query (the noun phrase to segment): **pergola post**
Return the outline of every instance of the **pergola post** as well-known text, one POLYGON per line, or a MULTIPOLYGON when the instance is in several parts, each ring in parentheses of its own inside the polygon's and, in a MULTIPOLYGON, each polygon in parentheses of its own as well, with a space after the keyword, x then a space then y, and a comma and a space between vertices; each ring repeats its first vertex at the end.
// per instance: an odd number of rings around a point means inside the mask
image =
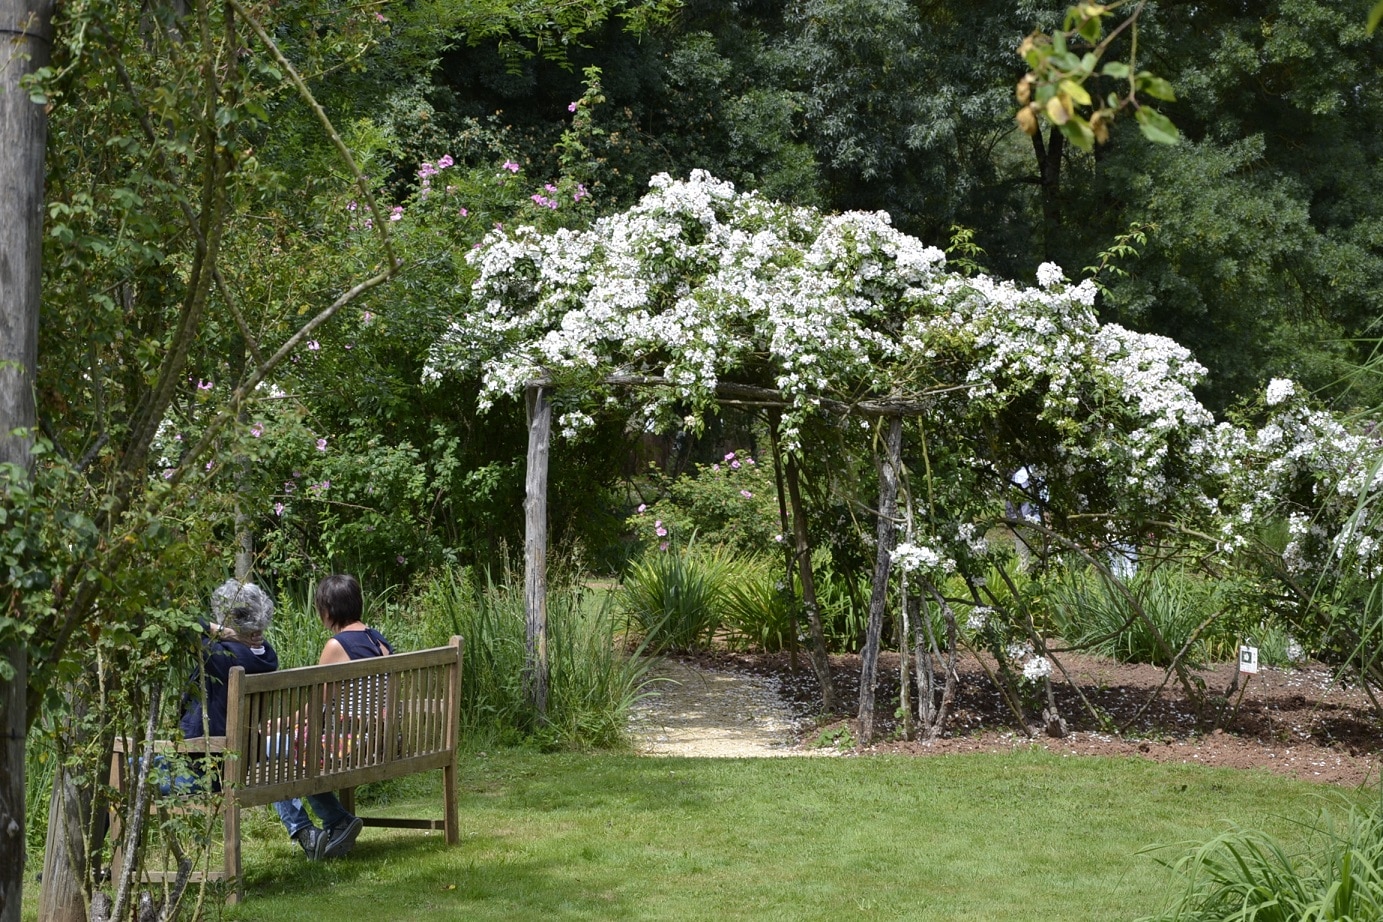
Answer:
POLYGON ((875 735, 876 705, 875 685, 877 681, 878 663, 893 551, 895 546, 897 509, 902 441, 902 417, 894 416, 889 419, 884 451, 877 459, 880 489, 876 537, 876 558, 864 648, 862 652, 858 715, 861 743, 872 743, 875 735))
POLYGON ((546 558, 548 537, 547 493, 551 428, 551 400, 547 387, 540 383, 528 385, 525 392, 529 435, 526 472, 524 597, 525 603, 525 662, 523 680, 525 698, 540 722, 546 722, 549 671, 547 641, 547 591, 546 558))

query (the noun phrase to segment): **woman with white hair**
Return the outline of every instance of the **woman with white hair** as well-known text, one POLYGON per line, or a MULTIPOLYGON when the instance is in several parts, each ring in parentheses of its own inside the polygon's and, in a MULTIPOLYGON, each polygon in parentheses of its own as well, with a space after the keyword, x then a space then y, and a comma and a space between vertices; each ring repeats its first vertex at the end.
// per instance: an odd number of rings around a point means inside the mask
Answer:
MULTIPOLYGON (((178 724, 186 740, 199 740, 203 737, 224 737, 228 685, 234 666, 244 666, 247 673, 272 672, 278 668, 278 655, 263 637, 274 616, 274 601, 258 586, 228 578, 212 594, 212 621, 203 621, 196 664, 183 695, 183 717, 178 724)), ((203 787, 201 778, 211 774, 209 789, 220 792, 219 764, 188 752, 188 756, 155 756, 155 784, 160 793, 188 793, 203 787)))
MULTIPOLYGON (((273 600, 256 585, 229 579, 213 592, 211 600, 212 621, 204 623, 205 631, 201 638, 198 664, 193 673, 186 693, 180 727, 185 738, 191 740, 207 736, 224 736, 226 729, 228 676, 233 667, 242 666, 248 674, 271 672, 278 669, 278 655, 263 637, 271 622, 275 606, 273 600)), ((177 790, 189 789, 196 781, 180 775, 170 785, 177 790)))

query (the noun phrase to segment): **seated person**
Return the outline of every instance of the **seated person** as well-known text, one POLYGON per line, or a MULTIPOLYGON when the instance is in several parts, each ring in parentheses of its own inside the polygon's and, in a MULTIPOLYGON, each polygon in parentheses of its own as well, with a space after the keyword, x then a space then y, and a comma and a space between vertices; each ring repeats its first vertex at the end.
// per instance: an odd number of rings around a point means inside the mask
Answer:
MULTIPOLYGON (((234 666, 242 666, 248 674, 271 672, 278 669, 278 655, 264 638, 275 608, 273 600, 258 586, 229 579, 213 592, 211 600, 212 621, 203 623, 198 663, 189 681, 183 700, 184 709, 179 725, 185 739, 224 736, 226 729, 228 676, 234 666)), ((164 794, 173 789, 183 793, 196 787, 201 768, 193 765, 192 776, 182 774, 159 785, 164 794)), ((219 789, 219 781, 212 781, 212 789, 219 789)))
MULTIPOLYGON (((393 654, 393 648, 380 633, 362 622, 363 603, 360 585, 353 575, 335 574, 325 578, 318 584, 314 598, 314 607, 323 624, 333 635, 326 643, 319 659, 320 665, 393 654)), ((274 806, 291 838, 298 842, 308 859, 315 861, 344 855, 352 849, 364 822, 346 810, 334 792, 319 795, 308 795, 306 799, 323 825, 320 830, 315 826, 298 798, 276 802, 274 806)))

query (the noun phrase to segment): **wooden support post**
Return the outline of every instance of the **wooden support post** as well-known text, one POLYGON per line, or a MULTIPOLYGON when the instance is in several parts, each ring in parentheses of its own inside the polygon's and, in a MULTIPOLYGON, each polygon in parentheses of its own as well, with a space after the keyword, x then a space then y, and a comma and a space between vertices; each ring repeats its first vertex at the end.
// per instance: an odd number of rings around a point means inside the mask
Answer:
POLYGON ((529 436, 527 462, 525 510, 525 616, 526 620, 525 663, 523 678, 525 698, 541 724, 546 722, 548 682, 546 553, 548 536, 547 507, 548 472, 551 434, 551 401, 546 386, 534 383, 526 389, 526 399, 529 436))
POLYGON ((876 556, 865 642, 862 653, 858 719, 860 724, 860 743, 868 744, 874 741, 876 709, 875 694, 883 619, 886 607, 892 555, 895 546, 897 506, 902 435, 902 419, 897 416, 890 418, 883 453, 876 458, 880 482, 878 516, 876 531, 876 556))
POLYGON ((831 674, 822 621, 815 591, 811 559, 811 548, 807 527, 804 505, 801 494, 799 469, 791 454, 786 456, 786 477, 789 499, 791 503, 798 568, 802 587, 802 601, 807 614, 811 646, 811 662, 821 687, 822 703, 825 713, 832 714, 838 710, 838 701, 831 674))
POLYGON ((788 535, 792 532, 788 510, 784 477, 784 458, 778 438, 778 430, 781 419, 781 411, 774 410, 770 415, 769 433, 770 437, 780 525, 780 538, 784 553, 785 574, 784 591, 788 595, 789 619, 787 643, 789 654, 789 669, 795 673, 798 668, 798 628, 796 603, 794 589, 794 542, 788 541, 788 535))

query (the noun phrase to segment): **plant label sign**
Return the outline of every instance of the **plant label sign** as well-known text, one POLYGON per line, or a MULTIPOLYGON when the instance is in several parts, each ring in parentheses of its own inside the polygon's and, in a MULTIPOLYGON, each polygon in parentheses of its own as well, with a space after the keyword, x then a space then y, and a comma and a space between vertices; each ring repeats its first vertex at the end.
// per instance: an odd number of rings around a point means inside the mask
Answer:
POLYGON ((1239 671, 1243 673, 1257 674, 1258 670, 1258 660, 1259 652, 1257 647, 1245 645, 1241 645, 1239 652, 1239 671))

